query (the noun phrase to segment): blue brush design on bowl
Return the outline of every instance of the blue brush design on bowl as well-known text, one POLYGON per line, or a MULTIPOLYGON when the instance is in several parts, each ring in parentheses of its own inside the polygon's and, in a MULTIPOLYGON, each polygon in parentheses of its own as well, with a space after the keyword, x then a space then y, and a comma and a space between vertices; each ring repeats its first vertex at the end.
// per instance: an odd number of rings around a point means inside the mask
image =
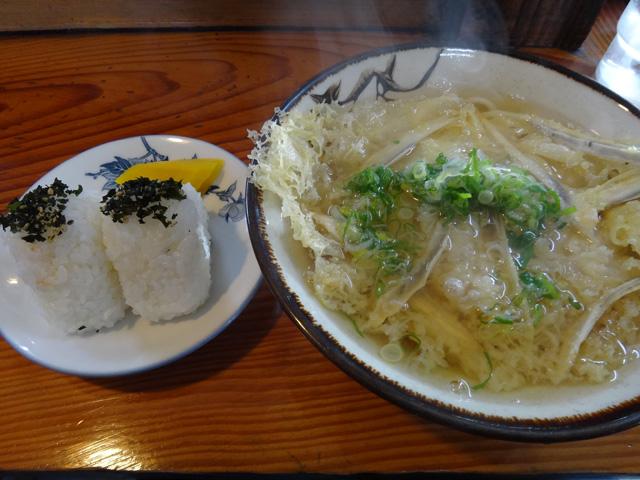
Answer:
POLYGON ((436 56, 435 60, 427 69, 420 80, 414 86, 408 87, 402 87, 394 78, 397 55, 394 55, 389 58, 384 70, 368 69, 360 73, 358 81, 344 100, 339 100, 341 84, 341 80, 333 83, 321 94, 310 93, 310 97, 317 103, 327 103, 336 102, 341 105, 345 105, 352 102, 356 103, 364 91, 371 82, 375 81, 376 85, 376 99, 382 98, 386 101, 390 101, 394 99, 388 97, 388 93, 407 93, 415 91, 424 86, 437 66, 443 51, 441 48, 436 56))
MULTIPOLYGON (((130 167, 137 164, 170 160, 168 156, 160 153, 150 146, 145 137, 140 138, 147 152, 142 156, 131 158, 126 158, 118 155, 114 156, 115 160, 100 165, 99 171, 94 173, 90 172, 84 174, 95 179, 101 176, 107 180, 101 189, 107 191, 117 187, 115 180, 130 167)), ((217 195, 220 200, 227 203, 220 211, 218 215, 224 219, 228 224, 229 220, 236 222, 243 220, 245 216, 245 199, 241 192, 237 198, 232 197, 237 187, 237 182, 235 182, 222 191, 220 186, 215 185, 211 186, 204 195, 212 194, 217 195)), ((195 153, 192 158, 198 158, 195 153)))

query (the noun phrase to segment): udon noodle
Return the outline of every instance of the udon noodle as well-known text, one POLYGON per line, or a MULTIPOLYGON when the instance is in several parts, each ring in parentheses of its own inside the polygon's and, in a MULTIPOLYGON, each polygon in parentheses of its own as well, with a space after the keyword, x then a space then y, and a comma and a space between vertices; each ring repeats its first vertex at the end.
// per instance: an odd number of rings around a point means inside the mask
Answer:
POLYGON ((283 217, 289 220, 293 238, 304 246, 310 257, 301 263, 310 286, 326 308, 339 312, 364 337, 381 342, 381 355, 389 361, 398 361, 419 373, 457 372, 470 387, 502 392, 530 385, 596 383, 612 380, 622 366, 637 357, 640 304, 640 200, 640 165, 625 158, 624 153, 638 153, 632 148, 606 144, 599 149, 578 129, 528 113, 529 103, 511 99, 491 100, 447 93, 436 97, 360 103, 346 107, 322 103, 307 112, 279 113, 279 120, 267 122, 261 133, 253 132, 252 181, 281 199, 283 217), (610 152, 623 152, 619 159, 610 152))

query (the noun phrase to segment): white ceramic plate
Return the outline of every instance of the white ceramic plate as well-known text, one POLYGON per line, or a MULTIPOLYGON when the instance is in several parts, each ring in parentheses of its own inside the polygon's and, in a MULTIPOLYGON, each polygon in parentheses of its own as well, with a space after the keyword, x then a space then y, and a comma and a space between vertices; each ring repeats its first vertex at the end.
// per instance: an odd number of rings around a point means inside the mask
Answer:
POLYGON ((223 158, 226 164, 204 200, 209 214, 209 228, 212 239, 212 285, 210 299, 193 314, 156 324, 141 320, 130 312, 113 328, 82 335, 69 335, 50 326, 36 305, 31 290, 16 277, 14 261, 6 246, 0 245, 0 333, 19 352, 34 362, 54 370, 79 376, 96 377, 116 376, 141 372, 167 364, 193 351, 212 339, 234 320, 253 296, 261 281, 260 271, 251 249, 245 217, 246 164, 220 147, 199 140, 169 135, 151 135, 118 140, 90 149, 65 162, 41 178, 36 184, 50 184, 56 177, 73 188, 79 184, 88 190, 108 190, 117 176, 131 164, 144 162, 186 158, 223 158))
MULTIPOLYGON (((538 388, 497 395, 479 390, 470 399, 452 392, 447 381, 415 376, 400 367, 382 360, 375 345, 357 335, 351 324, 335 313, 324 308, 309 287, 300 268, 292 261, 290 233, 281 220, 281 208, 278 200, 250 185, 248 192, 248 220, 253 246, 267 282, 286 311, 310 340, 332 361, 355 379, 379 395, 408 410, 437 422, 477 434, 521 441, 554 442, 588 438, 609 434, 640 423, 640 368, 627 368, 615 383, 596 386, 538 388)), ((411 95, 423 88, 472 87, 528 99, 548 111, 606 137, 640 138, 640 111, 624 100, 591 80, 551 63, 508 52, 502 53, 450 48, 432 48, 421 45, 408 45, 377 50, 345 61, 319 74, 297 90, 280 108, 285 111, 296 110, 308 111, 318 102, 331 100, 344 104, 380 98, 392 99, 411 95)))

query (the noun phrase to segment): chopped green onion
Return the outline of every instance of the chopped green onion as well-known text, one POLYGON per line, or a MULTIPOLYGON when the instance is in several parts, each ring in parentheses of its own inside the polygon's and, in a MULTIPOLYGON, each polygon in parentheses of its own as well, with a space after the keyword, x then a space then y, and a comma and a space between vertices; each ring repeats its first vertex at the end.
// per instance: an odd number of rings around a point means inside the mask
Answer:
POLYGON ((360 337, 365 338, 365 335, 363 334, 354 318, 349 315, 345 313, 345 315, 351 322, 356 332, 360 337))
MULTIPOLYGON (((527 172, 517 167, 494 166, 490 159, 480 159, 475 149, 469 153, 469 159, 448 158, 440 153, 433 164, 419 161, 411 165, 403 172, 396 172, 385 166, 369 167, 355 175, 344 188, 351 194, 339 210, 345 219, 342 240, 356 262, 368 259, 379 263, 376 278, 375 295, 379 297, 389 285, 409 273, 418 250, 423 248, 424 234, 406 236, 420 205, 431 205, 437 209, 445 225, 474 213, 493 212, 504 216, 507 232, 507 238, 516 265, 522 273, 520 278, 525 287, 514 300, 517 307, 526 300, 532 309, 542 299, 554 300, 560 297, 559 289, 547 274, 531 274, 526 269, 534 254, 534 244, 552 220, 558 229, 562 225, 560 217, 575 212, 575 207, 562 208, 558 194, 537 181, 527 172), (407 204, 405 197, 415 198, 416 205, 407 204)), ((498 314, 489 323, 507 323, 514 319, 498 314)), ((537 322, 543 309, 536 309, 532 311, 537 322)))
POLYGON ((490 371, 490 372, 487 378, 482 382, 481 383, 471 387, 474 390, 476 390, 484 388, 487 384, 491 378, 493 374, 493 367, 491 359, 488 353, 489 352, 483 352, 484 355, 489 365, 490 371))
POLYGON ((510 318, 504 317, 496 316, 491 319, 492 320, 486 321, 481 321, 481 323, 488 325, 495 324, 512 325, 514 324, 514 320, 510 318))
POLYGON ((403 358, 404 354, 403 350, 399 344, 395 343, 390 343, 383 346, 380 350, 380 354, 382 358, 386 361, 390 363, 395 363, 399 361, 403 358))
POLYGON ((426 178, 427 174, 426 164, 423 162, 416 162, 411 168, 409 175, 412 181, 417 181, 422 180, 426 178))
POLYGON ((400 337, 400 345, 405 353, 411 354, 416 353, 420 351, 421 345, 421 339, 414 333, 409 333, 400 337), (413 345, 413 348, 407 348, 406 343, 409 343, 413 345))
POLYGON ((567 300, 568 304, 572 306, 574 309, 579 310, 583 309, 583 306, 570 292, 567 300))
POLYGON ((484 205, 490 205, 494 198, 493 192, 490 190, 483 190, 478 193, 478 202, 484 205))
POLYGON ((533 326, 537 326, 542 318, 545 312, 544 306, 540 303, 536 303, 532 308, 531 310, 533 321, 533 326))

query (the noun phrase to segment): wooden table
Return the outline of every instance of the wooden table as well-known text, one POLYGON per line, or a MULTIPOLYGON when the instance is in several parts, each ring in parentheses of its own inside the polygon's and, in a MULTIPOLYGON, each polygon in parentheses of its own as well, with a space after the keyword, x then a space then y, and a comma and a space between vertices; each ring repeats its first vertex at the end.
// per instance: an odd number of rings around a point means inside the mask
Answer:
MULTIPOLYGON (((434 471, 504 473, 561 472, 640 472, 640 428, 599 439, 558 445, 523 444, 479 438, 418 418, 387 402, 350 379, 317 351, 283 312, 264 284, 241 315, 219 337, 179 361, 149 372, 111 379, 85 379, 58 373, 32 363, 0 339, 0 470, 86 469, 187 472, 323 472, 328 473, 434 471)), ((247 137, 247 129, 257 129, 295 88, 321 70, 341 60, 376 47, 418 41, 422 34, 375 31, 268 29, 173 30, 17 33, 0 37, 0 210, 54 166, 93 146, 124 137, 166 133, 198 138, 218 145, 245 160, 253 145, 247 137)), ((523 51, 557 62, 591 77, 612 36, 624 3, 607 3, 582 49, 572 52, 546 48, 528 48, 523 51)))

